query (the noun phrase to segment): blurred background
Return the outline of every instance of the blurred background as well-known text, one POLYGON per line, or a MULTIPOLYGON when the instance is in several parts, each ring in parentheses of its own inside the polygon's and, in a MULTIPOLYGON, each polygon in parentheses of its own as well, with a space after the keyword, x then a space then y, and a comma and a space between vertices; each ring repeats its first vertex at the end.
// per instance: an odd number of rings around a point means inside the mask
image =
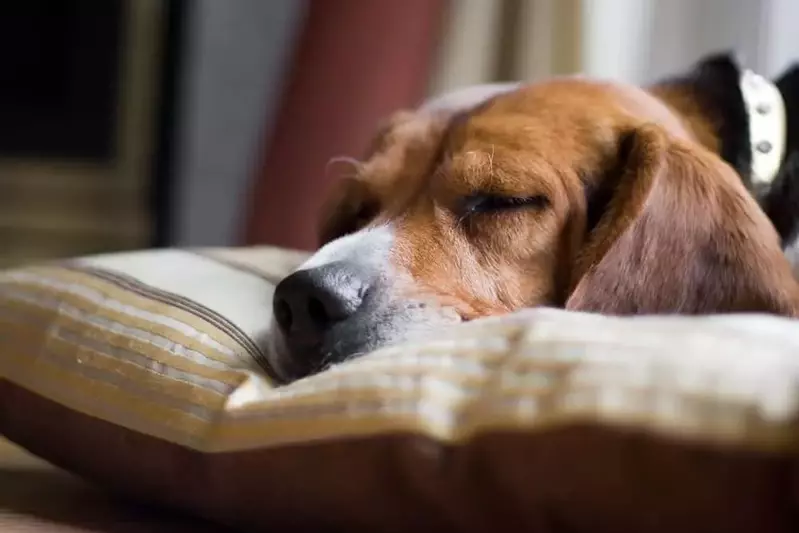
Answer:
POLYGON ((331 181, 324 166, 333 155, 360 156, 377 122, 393 110, 418 104, 424 97, 464 85, 503 80, 535 80, 555 74, 578 72, 642 83, 683 70, 705 53, 734 48, 750 68, 772 76, 799 57, 798 0, 29 0, 0 4, 0 174, 0 261, 5 265, 77 255, 162 246, 220 246, 268 244, 307 249, 315 247, 315 214, 331 181))

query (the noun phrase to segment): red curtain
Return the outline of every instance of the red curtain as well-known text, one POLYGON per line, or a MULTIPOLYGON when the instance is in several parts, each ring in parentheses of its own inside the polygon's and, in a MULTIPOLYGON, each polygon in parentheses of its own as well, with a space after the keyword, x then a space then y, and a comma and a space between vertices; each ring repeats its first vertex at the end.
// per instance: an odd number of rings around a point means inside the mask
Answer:
POLYGON ((272 135, 266 147, 262 163, 256 172, 246 221, 245 242, 249 244, 267 244, 300 249, 313 249, 316 245, 317 213, 330 185, 325 176, 325 165, 330 158, 338 155, 361 156, 380 119, 397 109, 417 104, 424 96, 446 0, 310 0, 309 12, 298 45, 272 135))

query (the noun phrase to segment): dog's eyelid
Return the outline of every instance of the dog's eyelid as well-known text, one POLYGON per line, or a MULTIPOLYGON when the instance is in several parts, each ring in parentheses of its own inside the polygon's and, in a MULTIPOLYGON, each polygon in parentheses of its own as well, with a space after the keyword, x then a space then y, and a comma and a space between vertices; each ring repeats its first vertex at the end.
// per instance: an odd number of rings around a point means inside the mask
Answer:
POLYGON ((465 198, 463 204, 464 212, 468 214, 475 214, 527 208, 534 209, 543 209, 549 205, 549 200, 547 196, 542 194, 527 196, 509 196, 497 194, 485 193, 478 193, 465 198))

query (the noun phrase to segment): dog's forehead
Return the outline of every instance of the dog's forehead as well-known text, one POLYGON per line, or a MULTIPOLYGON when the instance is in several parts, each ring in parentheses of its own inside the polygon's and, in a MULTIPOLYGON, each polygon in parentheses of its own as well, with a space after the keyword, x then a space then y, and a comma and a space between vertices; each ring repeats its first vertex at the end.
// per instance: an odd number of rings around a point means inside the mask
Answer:
MULTIPOLYGON (((514 117, 523 117, 527 128, 507 128, 517 133, 521 129, 525 129, 528 133, 553 140, 580 137, 583 142, 593 138, 606 138, 608 134, 616 134, 619 130, 651 122, 658 123, 675 135, 682 137, 686 135, 685 126, 671 108, 657 96, 638 86, 626 83, 574 77, 565 77, 520 87, 516 90, 496 96, 486 105, 474 109, 463 123, 476 130, 492 128, 499 131, 514 117)), ((471 136, 481 136, 479 130, 471 136)), ((489 132, 493 137, 498 132, 489 132)), ((490 135, 483 131, 483 137, 490 135)))
POLYGON ((465 87, 430 99, 414 110, 396 113, 386 122, 373 139, 368 158, 362 168, 362 175, 377 189, 399 186, 407 189, 429 177, 437 158, 441 158, 443 145, 454 121, 466 120, 477 109, 493 99, 516 90, 523 85, 519 83, 497 83, 465 87))
POLYGON ((489 155, 494 164, 524 161, 584 172, 594 172, 616 153, 618 140, 623 132, 650 122, 658 123, 678 137, 687 136, 685 126, 677 115, 656 97, 640 87, 622 83, 573 77, 566 77, 528 85, 496 95, 484 104, 454 118, 448 129, 446 140, 446 153, 464 156, 476 153, 489 155))
POLYGON ((598 81, 568 78, 554 80, 523 86, 514 91, 503 93, 455 119, 455 124, 462 126, 474 137, 487 136, 495 132, 510 131, 517 134, 543 132, 547 134, 580 133, 590 131, 592 125, 601 126, 605 123, 614 123, 622 121, 625 115, 636 113, 629 106, 628 100, 632 100, 631 94, 617 84, 598 81))
POLYGON ((559 165, 570 162, 577 163, 578 159, 610 150, 620 128, 631 123, 635 117, 654 116, 662 114, 653 112, 656 100, 641 90, 619 84, 574 77, 566 77, 533 84, 507 83, 482 85, 460 89, 429 100, 415 110, 397 113, 377 136, 371 153, 363 168, 363 174, 376 190, 392 196, 402 191, 418 190, 434 176, 439 163, 444 159, 455 160, 462 166, 483 168, 486 162, 500 162, 503 154, 525 155, 529 159, 551 160, 559 165))
POLYGON ((380 133, 380 138, 375 142, 374 149, 361 167, 359 175, 368 185, 374 194, 390 195, 397 186, 407 190, 414 189, 429 173, 437 156, 447 123, 440 117, 430 114, 405 112, 380 133))

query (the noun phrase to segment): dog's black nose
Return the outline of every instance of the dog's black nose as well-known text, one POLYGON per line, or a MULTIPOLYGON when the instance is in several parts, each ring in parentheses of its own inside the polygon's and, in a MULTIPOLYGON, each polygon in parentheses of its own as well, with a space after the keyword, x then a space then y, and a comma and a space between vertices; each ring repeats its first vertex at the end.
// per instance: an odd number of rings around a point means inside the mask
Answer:
POLYGON ((285 278, 277 285, 273 298, 274 317, 289 345, 302 349, 310 349, 322 341, 325 334, 336 324, 354 315, 362 304, 368 286, 362 277, 345 263, 333 263, 324 266, 298 271, 285 278))

